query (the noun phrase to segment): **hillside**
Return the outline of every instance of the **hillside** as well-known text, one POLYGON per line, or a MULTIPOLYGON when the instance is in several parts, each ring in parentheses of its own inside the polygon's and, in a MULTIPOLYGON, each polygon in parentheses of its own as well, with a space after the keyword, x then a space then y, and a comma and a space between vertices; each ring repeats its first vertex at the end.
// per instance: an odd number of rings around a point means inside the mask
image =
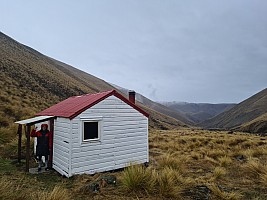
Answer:
POLYGON ((185 116, 189 119, 195 123, 199 123, 215 116, 231 108, 237 104, 218 104, 200 103, 196 103, 178 102, 162 102, 161 104, 165 105, 167 107, 180 113, 184 116, 185 116))
POLYGON ((267 113, 264 114, 251 121, 241 125, 241 126, 237 128, 239 130, 244 132, 257 133, 267 133, 267 113))
MULTIPOLYGON (((75 68, 71 66, 44 55, 31 48, 19 43, 11 38, 0 32, 0 115, 0 131, 3 132, 3 128, 12 126, 14 121, 26 118, 32 116, 37 112, 71 96, 88 93, 92 93, 114 89, 110 84, 100 79, 75 68)), ((151 109, 145 108, 151 115, 151 121, 155 122, 154 127, 174 128, 180 125, 184 126, 185 124, 163 114, 157 114, 151 109), (169 122, 168 126, 164 125, 164 121, 169 122)))
POLYGON ((213 118, 203 122, 198 125, 205 128, 226 128, 226 129, 238 127, 255 119, 266 113, 267 113, 267 88, 247 99, 235 106, 231 109, 220 114, 213 118))

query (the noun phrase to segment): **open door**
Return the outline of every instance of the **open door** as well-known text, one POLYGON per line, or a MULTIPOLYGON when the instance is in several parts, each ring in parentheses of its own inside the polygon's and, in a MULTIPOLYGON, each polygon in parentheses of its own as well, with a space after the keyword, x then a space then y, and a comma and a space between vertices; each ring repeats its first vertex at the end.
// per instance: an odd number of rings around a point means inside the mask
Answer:
POLYGON ((30 138, 31 126, 42 122, 49 122, 50 127, 50 131, 52 135, 51 138, 51 151, 49 157, 49 161, 48 165, 51 169, 52 168, 53 152, 53 143, 54 125, 54 116, 40 116, 36 117, 20 121, 14 122, 18 124, 19 124, 18 131, 18 160, 20 163, 21 155, 21 141, 22 129, 22 125, 24 125, 26 130, 25 132, 27 141, 26 144, 26 172, 29 172, 29 168, 30 152, 30 138))

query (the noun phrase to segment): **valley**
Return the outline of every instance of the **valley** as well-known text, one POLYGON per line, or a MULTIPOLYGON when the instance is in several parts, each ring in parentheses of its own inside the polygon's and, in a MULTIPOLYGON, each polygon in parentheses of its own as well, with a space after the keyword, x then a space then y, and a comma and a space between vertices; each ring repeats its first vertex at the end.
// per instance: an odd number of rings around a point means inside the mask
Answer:
MULTIPOLYGON (((267 88, 249 98, 237 104, 222 104, 166 103, 160 104, 149 99, 140 94, 136 95, 138 105, 149 114, 149 166, 134 165, 116 172, 109 172, 92 175, 78 175, 68 179, 59 175, 54 170, 41 174, 30 174, 24 172, 25 164, 24 158, 22 164, 17 164, 17 126, 13 122, 32 117, 38 112, 67 98, 73 96, 116 89, 127 98, 128 89, 116 86, 55 59, 48 57, 37 51, 20 43, 0 32, 0 157, 0 199, 35 199, 62 200, 101 199, 207 199, 241 199, 262 200, 267 198, 267 138, 263 135, 267 134, 267 88), (102 184, 98 191, 92 191, 92 185, 98 182, 102 176, 115 176, 117 180, 116 185, 102 184), (212 128, 216 131, 208 131, 212 128)), ((25 159, 25 146, 26 140, 23 136, 22 149, 22 154, 25 159)), ((32 159, 30 163, 31 167, 35 167, 37 163, 32 159)))

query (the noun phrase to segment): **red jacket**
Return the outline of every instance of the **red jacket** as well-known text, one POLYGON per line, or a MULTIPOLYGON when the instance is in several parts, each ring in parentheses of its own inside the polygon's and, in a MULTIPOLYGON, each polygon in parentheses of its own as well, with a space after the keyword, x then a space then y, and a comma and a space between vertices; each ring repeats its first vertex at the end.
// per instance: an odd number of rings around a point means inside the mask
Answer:
MULTIPOLYGON (((37 131, 35 130, 34 128, 31 132, 30 136, 33 137, 42 137, 42 135, 40 131, 35 132, 37 131)), ((53 148, 52 147, 52 133, 49 131, 48 131, 45 136, 48 137, 49 141, 49 149, 53 148)))

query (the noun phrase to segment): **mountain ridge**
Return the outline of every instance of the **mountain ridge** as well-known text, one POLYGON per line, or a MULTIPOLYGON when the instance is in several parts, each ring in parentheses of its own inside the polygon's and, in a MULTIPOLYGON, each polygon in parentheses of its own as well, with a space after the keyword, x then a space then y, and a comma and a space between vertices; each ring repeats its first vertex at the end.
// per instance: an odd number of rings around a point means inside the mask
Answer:
MULTIPOLYGON (((187 118, 183 115, 179 113, 174 110, 167 107, 159 103, 153 101, 144 96, 137 92, 136 93, 136 99, 147 107, 151 109, 155 110, 160 113, 162 113, 166 115, 170 116, 184 123, 189 125, 193 125, 194 123, 194 122, 187 118)), ((112 85, 123 93, 126 94, 129 92, 129 89, 124 88, 120 86, 113 84, 112 85)))
MULTIPOLYGON (((83 94, 100 92, 115 89, 113 86, 103 80, 96 77, 55 59, 47 56, 25 45, 20 43, 1 32, 0 33, 0 92, 1 90, 0 99, 0 125, 10 126, 15 121, 32 116, 36 113, 71 96, 75 96, 83 94)), ((173 118, 160 113, 158 113, 137 102, 137 105, 146 110, 151 115, 150 122, 152 128, 161 128, 168 129, 187 125, 173 118)))
POLYGON ((169 108, 174 110, 180 113, 188 119, 192 121, 196 124, 206 120, 215 116, 225 111, 226 110, 231 108, 237 104, 232 104, 222 103, 218 104, 204 103, 199 103, 179 102, 173 101, 171 102, 161 102, 161 104, 165 105, 169 108))
POLYGON ((267 113, 267 88, 266 88, 261 91, 245 100, 241 102, 229 110, 222 113, 211 119, 205 121, 199 124, 198 125, 205 128, 218 128, 233 129, 237 129, 246 123, 248 123, 253 120, 254 120, 264 114, 267 113))

